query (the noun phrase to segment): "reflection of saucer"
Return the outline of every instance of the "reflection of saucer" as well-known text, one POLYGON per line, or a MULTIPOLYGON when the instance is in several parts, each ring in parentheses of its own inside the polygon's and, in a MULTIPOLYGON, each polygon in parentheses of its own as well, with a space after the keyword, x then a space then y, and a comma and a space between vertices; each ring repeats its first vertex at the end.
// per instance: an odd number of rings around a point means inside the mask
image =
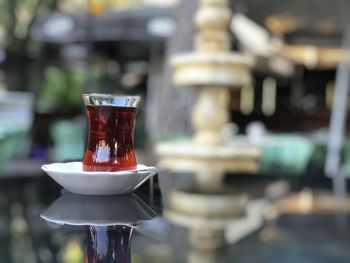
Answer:
POLYGON ((67 190, 73 193, 91 195, 113 195, 130 193, 144 183, 145 181, 156 173, 155 167, 150 167, 143 165, 137 165, 137 170, 132 170, 113 172, 86 172, 82 170, 82 162, 70 162, 68 163, 56 163, 43 165, 42 169, 59 184, 67 190))
POLYGON ((146 204, 135 194, 116 196, 95 196, 79 195, 66 192, 53 203, 45 212, 41 214, 41 217, 47 221, 59 224, 79 225, 107 226, 112 225, 134 225, 151 219, 156 216, 156 212, 146 204))

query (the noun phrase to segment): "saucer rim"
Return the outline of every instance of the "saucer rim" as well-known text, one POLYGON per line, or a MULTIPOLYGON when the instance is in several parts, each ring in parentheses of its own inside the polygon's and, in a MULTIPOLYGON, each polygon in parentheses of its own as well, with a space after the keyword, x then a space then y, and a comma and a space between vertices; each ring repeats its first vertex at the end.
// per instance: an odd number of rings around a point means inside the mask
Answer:
POLYGON ((148 173, 155 174, 156 172, 156 167, 154 166, 149 166, 142 164, 137 164, 137 168, 136 169, 120 171, 111 172, 109 171, 92 171, 74 170, 69 170, 53 169, 52 165, 62 165, 77 164, 82 165, 82 162, 76 161, 72 162, 57 162, 45 164, 41 165, 41 169, 46 173, 51 172, 66 174, 68 173, 72 175, 75 174, 79 174, 79 175, 83 174, 87 176, 94 176, 99 175, 99 176, 103 175, 114 176, 133 175, 143 173, 148 173))

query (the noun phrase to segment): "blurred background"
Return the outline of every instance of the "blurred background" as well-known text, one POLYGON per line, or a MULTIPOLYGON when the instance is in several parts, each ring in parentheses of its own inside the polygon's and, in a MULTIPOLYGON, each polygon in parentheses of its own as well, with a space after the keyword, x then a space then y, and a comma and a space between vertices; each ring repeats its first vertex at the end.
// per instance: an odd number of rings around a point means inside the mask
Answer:
MULTIPOLYGON (((171 70, 168 62, 170 55, 191 50, 195 31, 192 20, 196 7, 196 0, 185 4, 178 1, 2 1, 0 66, 1 96, 1 134, 18 134, 14 140, 24 139, 17 146, 17 151, 10 148, 2 153, 8 155, 17 154, 25 160, 29 159, 38 161, 80 159, 83 151, 85 139, 85 111, 81 97, 82 92, 105 92, 142 95, 143 104, 138 116, 138 124, 136 130, 136 146, 142 150, 161 140, 169 140, 183 136, 188 136, 193 132, 190 117, 194 94, 188 89, 173 91, 171 80, 171 70), (74 142, 76 147, 64 148, 74 142), (175 93, 177 100, 171 99, 175 93)), ((252 84, 237 91, 232 91, 230 100, 231 132, 254 137, 254 132, 273 133, 280 140, 279 145, 290 142, 285 136, 290 136, 298 142, 300 154, 291 154, 290 158, 302 155, 300 162, 289 161, 291 165, 313 164, 313 168, 323 168, 325 152, 323 147, 326 143, 334 94, 335 72, 341 57, 342 40, 347 21, 342 13, 344 2, 316 4, 310 0, 307 4, 291 1, 280 5, 272 1, 266 3, 250 1, 232 1, 231 5, 234 12, 231 36, 233 49, 248 54, 255 59, 252 72, 252 84)), ((344 145, 345 164, 349 158, 347 152, 347 140, 344 145)), ((2 140, 5 146, 10 139, 2 140)), ((280 162, 270 159, 266 162, 280 162)))
MULTIPOLYGON (((135 136, 138 162, 156 166, 158 158, 154 147, 161 142, 177 141, 192 136, 195 131, 191 122, 191 112, 197 96, 195 90, 176 87, 172 82, 172 69, 169 62, 172 55, 192 51, 196 29, 193 22, 198 5, 195 0, 0 0, 0 189, 0 245, 6 247, 0 251, 0 262, 82 262, 82 240, 76 232, 40 231, 38 213, 59 194, 59 187, 44 176, 39 167, 44 163, 81 160, 85 147, 87 131, 87 120, 81 93, 94 92, 142 96, 142 103, 138 112, 135 136)), ((273 207, 269 207, 266 218, 270 221, 266 228, 256 227, 259 231, 233 246, 229 254, 239 262, 259 262, 248 252, 253 248, 264 262, 348 262, 350 255, 345 246, 350 242, 348 230, 349 201, 346 197, 346 182, 350 167, 350 142, 347 112, 350 107, 348 103, 350 35, 348 13, 350 5, 346 0, 329 1, 311 0, 262 1, 258 0, 233 0, 228 2, 233 14, 229 30, 231 49, 245 55, 251 63, 251 83, 229 92, 229 120, 220 133, 227 144, 248 143, 259 150, 258 170, 253 173, 238 172, 226 178, 227 183, 238 187, 252 198, 262 197, 273 202, 273 207), (274 221, 279 214, 293 214, 278 221, 274 221), (339 229, 340 236, 332 236, 339 229), (286 250, 289 245, 295 250, 286 250)), ((135 239, 134 262, 163 262, 167 249, 162 242, 156 242, 148 247, 142 247, 144 236, 135 239)), ((156 179, 156 191, 160 187, 156 179)))

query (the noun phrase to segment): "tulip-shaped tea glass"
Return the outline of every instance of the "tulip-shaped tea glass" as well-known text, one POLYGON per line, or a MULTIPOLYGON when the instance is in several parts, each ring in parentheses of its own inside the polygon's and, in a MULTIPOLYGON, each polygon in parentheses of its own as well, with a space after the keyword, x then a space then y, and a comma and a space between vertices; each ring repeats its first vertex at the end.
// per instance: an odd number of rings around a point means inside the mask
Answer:
POLYGON ((89 130, 87 147, 83 159, 83 171, 116 171, 136 169, 137 163, 134 148, 133 138, 137 106, 140 100, 139 96, 122 96, 107 94, 83 94, 84 103, 86 104, 89 126, 89 130))

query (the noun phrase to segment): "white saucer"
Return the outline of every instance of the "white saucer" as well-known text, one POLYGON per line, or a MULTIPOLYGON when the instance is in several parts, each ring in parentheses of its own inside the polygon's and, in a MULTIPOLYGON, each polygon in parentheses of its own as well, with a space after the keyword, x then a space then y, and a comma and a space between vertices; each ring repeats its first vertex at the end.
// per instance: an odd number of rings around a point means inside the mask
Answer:
POLYGON ((88 225, 100 226, 119 225, 129 225, 133 226, 145 221, 152 220, 157 214, 152 208, 145 203, 135 194, 115 196, 95 196, 79 195, 66 192, 51 204, 49 208, 43 213, 40 216, 47 221, 62 225, 73 225, 77 226, 88 225))
POLYGON ((116 195, 129 193, 135 190, 151 177, 156 174, 156 168, 138 164, 136 170, 132 170, 113 172, 86 172, 82 170, 82 162, 69 162, 67 163, 62 163, 44 164, 41 168, 60 185, 70 192, 78 194, 91 195, 116 195))

